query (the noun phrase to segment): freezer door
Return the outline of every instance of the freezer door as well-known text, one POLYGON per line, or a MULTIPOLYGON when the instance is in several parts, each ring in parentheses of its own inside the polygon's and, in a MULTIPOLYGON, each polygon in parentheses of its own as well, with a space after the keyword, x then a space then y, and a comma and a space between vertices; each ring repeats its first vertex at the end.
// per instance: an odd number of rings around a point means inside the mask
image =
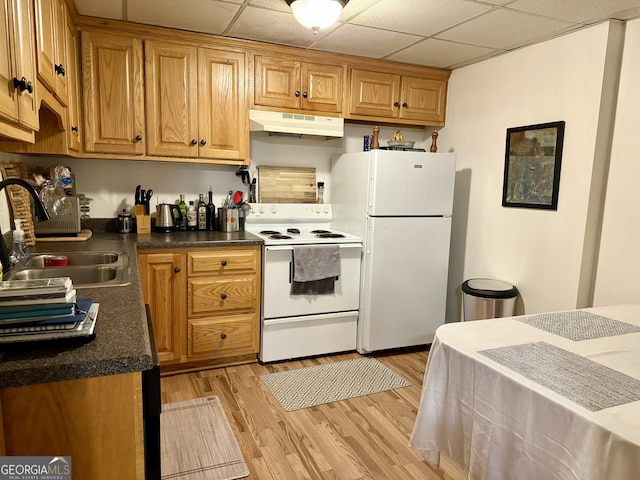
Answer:
POLYGON ((432 343, 436 328, 444 323, 445 317, 451 223, 451 217, 413 218, 369 218, 363 264, 363 282, 361 294, 361 315, 358 327, 358 350, 362 353, 380 350, 432 343))
POLYGON ((455 176, 455 167, 456 155, 451 153, 430 153, 375 150, 371 152, 371 165, 369 183, 368 214, 374 216, 414 216, 451 215, 452 211, 455 176))

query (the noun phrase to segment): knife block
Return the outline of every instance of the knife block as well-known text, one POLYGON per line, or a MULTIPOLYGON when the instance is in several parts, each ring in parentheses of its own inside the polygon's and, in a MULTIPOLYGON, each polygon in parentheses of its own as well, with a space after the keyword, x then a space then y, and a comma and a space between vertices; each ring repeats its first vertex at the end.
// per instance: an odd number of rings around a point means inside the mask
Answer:
POLYGON ((135 205, 136 225, 136 232, 139 234, 147 234, 151 233, 151 227, 150 216, 146 214, 146 207, 143 205, 135 205))

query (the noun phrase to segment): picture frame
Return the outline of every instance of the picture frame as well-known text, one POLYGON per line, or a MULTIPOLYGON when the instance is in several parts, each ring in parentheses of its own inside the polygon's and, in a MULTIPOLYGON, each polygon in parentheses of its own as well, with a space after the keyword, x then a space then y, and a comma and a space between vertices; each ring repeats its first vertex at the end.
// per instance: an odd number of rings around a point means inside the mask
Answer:
POLYGON ((547 123, 517 127, 507 129, 502 203, 502 207, 512 207, 557 210, 565 125, 565 121, 547 123))

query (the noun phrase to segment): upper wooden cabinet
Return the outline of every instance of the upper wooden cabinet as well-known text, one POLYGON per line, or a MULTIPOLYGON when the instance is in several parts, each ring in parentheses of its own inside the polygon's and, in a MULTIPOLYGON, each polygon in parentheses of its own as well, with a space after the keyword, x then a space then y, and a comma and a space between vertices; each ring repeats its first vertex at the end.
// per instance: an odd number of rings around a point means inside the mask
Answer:
POLYGON ((68 80, 67 15, 65 0, 34 0, 35 7, 37 60, 38 78, 59 101, 64 106, 68 106, 68 80))
POLYGON ((90 31, 82 32, 82 70, 84 126, 83 135, 86 152, 142 155, 145 149, 144 132, 143 52, 141 39, 129 36, 90 31))
POLYGON ((30 0, 12 0, 4 2, 0 9, 0 83, 4 86, 0 93, 0 135, 33 142, 33 132, 39 128, 38 112, 35 81, 36 77, 34 36, 33 23, 33 8, 30 0))
POLYGON ((368 119, 372 117, 389 120, 402 120, 428 125, 444 125, 447 83, 448 75, 443 78, 434 78, 386 73, 353 68, 350 73, 350 95, 349 110, 350 118, 368 119))
POLYGON ((285 109, 298 109, 313 112, 340 114, 343 110, 343 97, 346 66, 321 63, 302 62, 295 58, 274 56, 254 55, 254 106, 277 107, 285 109))
POLYGON ((145 55, 146 67, 145 78, 147 113, 147 154, 152 155, 197 158, 241 160, 248 158, 248 107, 245 87, 246 65, 246 56, 245 52, 199 47, 177 43, 147 40, 145 44, 145 55))

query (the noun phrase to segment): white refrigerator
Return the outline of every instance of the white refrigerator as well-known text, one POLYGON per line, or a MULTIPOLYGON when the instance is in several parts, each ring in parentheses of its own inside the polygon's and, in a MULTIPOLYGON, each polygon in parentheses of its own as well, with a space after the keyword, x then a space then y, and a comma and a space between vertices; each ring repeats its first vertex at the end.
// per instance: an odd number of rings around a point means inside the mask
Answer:
POLYGON ((332 227, 363 237, 363 250, 357 344, 357 349, 360 353, 432 343, 436 328, 445 322, 445 316, 456 155, 452 153, 436 153, 379 150, 341 155, 332 158, 330 199, 333 209, 332 227))

